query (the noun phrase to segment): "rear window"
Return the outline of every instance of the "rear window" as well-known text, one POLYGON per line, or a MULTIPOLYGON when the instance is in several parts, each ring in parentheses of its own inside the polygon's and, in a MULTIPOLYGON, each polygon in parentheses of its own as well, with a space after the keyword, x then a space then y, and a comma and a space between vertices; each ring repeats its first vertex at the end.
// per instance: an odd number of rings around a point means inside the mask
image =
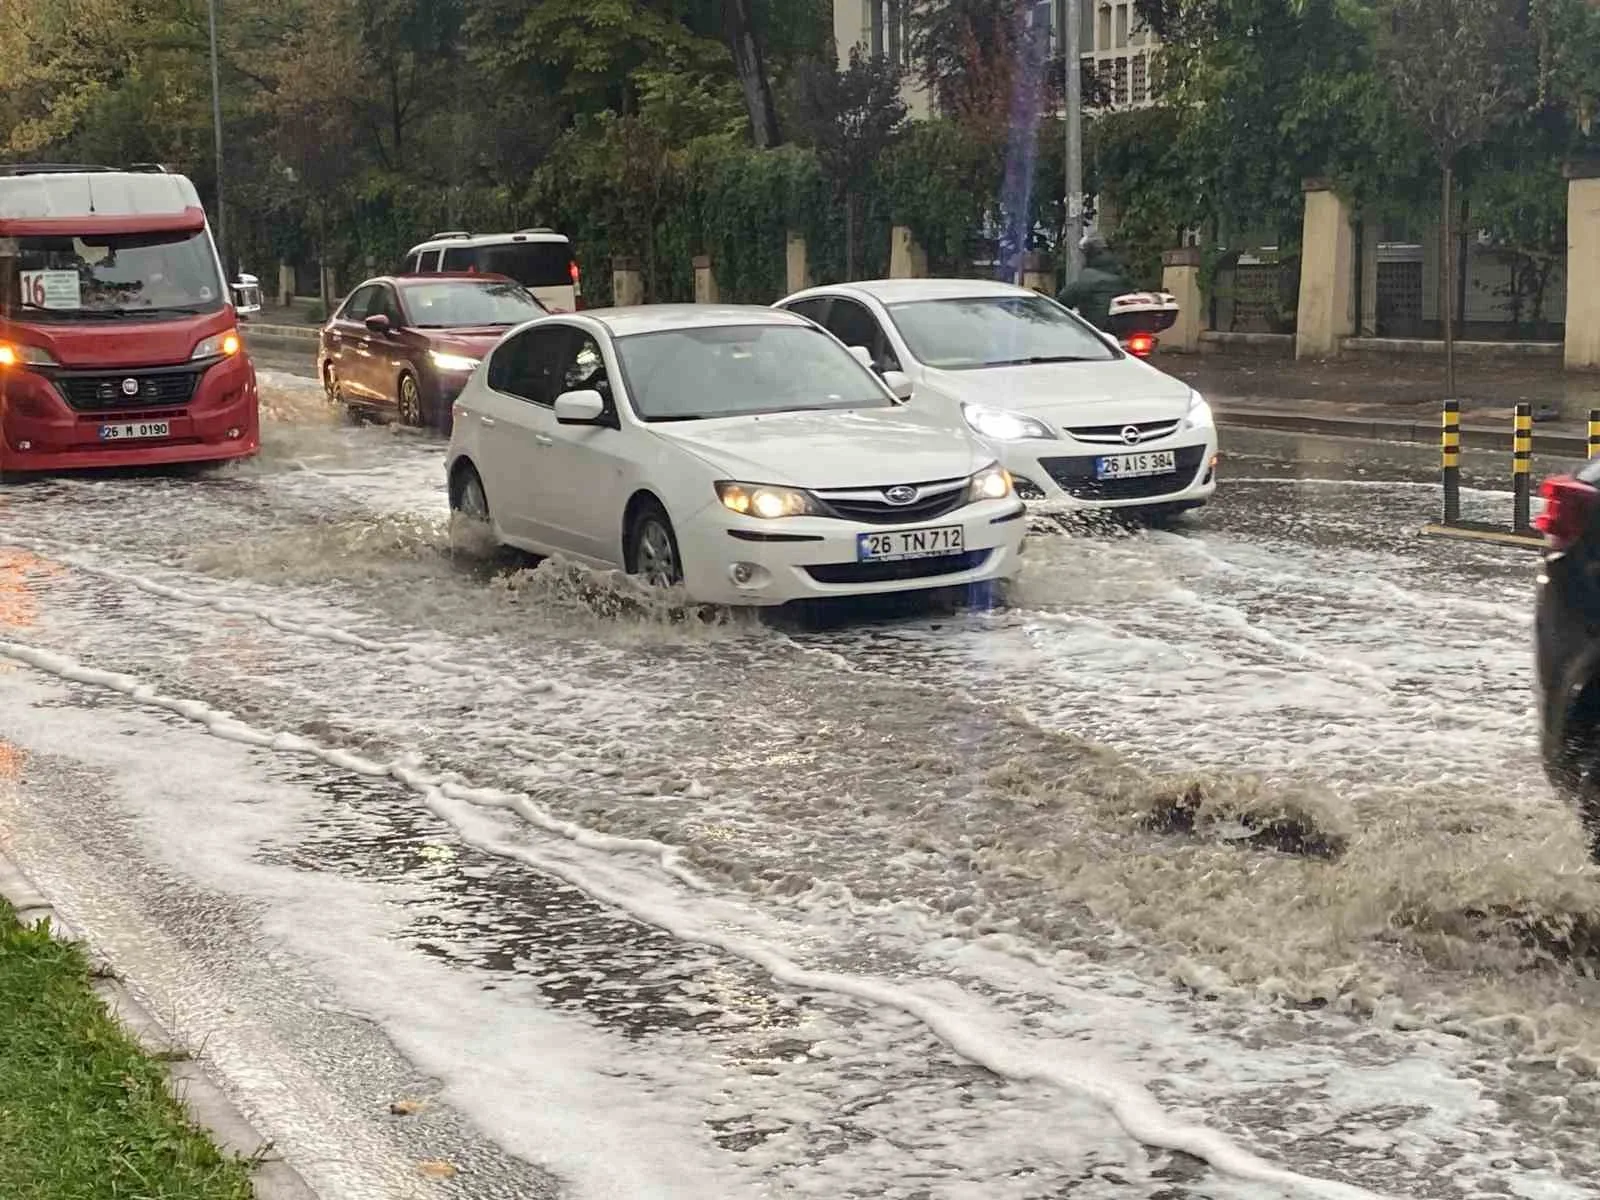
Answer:
POLYGON ((443 265, 445 273, 475 270, 481 273, 504 275, 530 288, 547 288, 571 286, 573 282, 571 275, 572 254, 570 242, 522 242, 468 247, 452 247, 445 250, 443 265))

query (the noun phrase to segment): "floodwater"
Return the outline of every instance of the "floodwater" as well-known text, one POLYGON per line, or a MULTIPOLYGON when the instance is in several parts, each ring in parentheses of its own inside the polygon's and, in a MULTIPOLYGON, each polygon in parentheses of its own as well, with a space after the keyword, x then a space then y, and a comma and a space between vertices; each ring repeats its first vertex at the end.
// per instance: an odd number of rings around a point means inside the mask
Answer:
MULTIPOLYGON (((895 607, 805 623, 683 613, 605 575, 468 553, 446 520, 440 443, 389 428, 340 425, 307 381, 269 374, 265 453, 254 463, 206 477, 75 478, 0 491, 0 844, 212 1068, 308 1180, 328 1197, 969 1197, 1588 1196, 1599 1180, 1600 881, 1537 769, 1530 666, 1532 556, 1418 538, 1434 502, 1427 450, 1224 431, 1224 485, 1209 510, 1168 530, 1041 529, 1007 604, 987 612, 895 607)), ((1497 458, 1471 457, 1468 515, 1504 516, 1497 458)))

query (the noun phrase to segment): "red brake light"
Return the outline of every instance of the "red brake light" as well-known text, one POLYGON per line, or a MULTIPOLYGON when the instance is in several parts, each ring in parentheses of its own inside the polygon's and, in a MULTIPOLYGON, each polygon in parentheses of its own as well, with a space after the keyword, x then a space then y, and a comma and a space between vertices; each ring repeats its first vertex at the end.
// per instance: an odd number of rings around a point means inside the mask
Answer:
POLYGON ((1545 480, 1541 485, 1539 494, 1545 505, 1544 509, 1533 521, 1534 528, 1543 533, 1552 549, 1564 550, 1583 534, 1600 499, 1600 492, 1590 485, 1570 476, 1556 476, 1545 480))
POLYGON ((569 269, 570 277, 572 282, 575 287, 579 286, 581 282, 581 274, 579 266, 574 259, 570 264, 569 269))
POLYGON ((1146 357, 1150 355, 1157 344, 1156 336, 1146 333, 1136 333, 1127 338, 1126 347, 1129 353, 1139 357, 1146 357))

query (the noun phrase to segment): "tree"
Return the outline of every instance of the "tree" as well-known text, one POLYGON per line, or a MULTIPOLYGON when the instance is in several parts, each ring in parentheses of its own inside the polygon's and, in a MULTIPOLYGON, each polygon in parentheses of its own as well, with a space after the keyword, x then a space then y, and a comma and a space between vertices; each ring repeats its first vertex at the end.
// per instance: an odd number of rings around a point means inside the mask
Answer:
POLYGON ((1451 308, 1456 286, 1456 259, 1453 230, 1455 212, 1454 177, 1463 153, 1481 144, 1517 108, 1520 98, 1515 82, 1519 54, 1525 43, 1511 0, 1398 0, 1392 12, 1392 39, 1386 54, 1385 69, 1396 105, 1428 143, 1441 179, 1441 256, 1440 309, 1445 349, 1447 398, 1455 396, 1454 329, 1451 308))
POLYGON ((853 47, 848 64, 842 71, 820 61, 804 66, 798 77, 798 119, 825 173, 844 204, 846 220, 846 277, 855 278, 859 195, 882 155, 896 141, 908 112, 900 94, 901 79, 898 71, 882 57, 868 57, 853 47))
POLYGON ((1037 5, 1024 0, 928 0, 908 8, 908 25, 915 70, 943 112, 967 126, 1003 142, 1005 133, 1019 123, 1036 124, 1037 114, 1054 108, 1061 94, 1062 71, 1049 69, 1049 28, 1030 19, 1037 5))
POLYGON ((781 140, 776 109, 760 43, 751 16, 750 0, 724 0, 726 34, 732 53, 734 64, 747 105, 754 144, 761 149, 774 148, 781 140))

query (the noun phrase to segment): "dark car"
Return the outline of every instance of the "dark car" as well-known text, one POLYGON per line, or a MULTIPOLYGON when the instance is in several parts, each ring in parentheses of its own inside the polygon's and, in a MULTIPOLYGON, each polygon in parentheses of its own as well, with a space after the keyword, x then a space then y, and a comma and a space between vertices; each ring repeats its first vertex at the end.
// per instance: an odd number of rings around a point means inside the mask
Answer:
POLYGON ((547 310, 528 290, 509 278, 474 274, 385 277, 368 280, 354 290, 321 331, 318 367, 327 394, 355 415, 391 414, 402 424, 448 432, 452 403, 480 361, 509 328, 546 314, 547 310))
POLYGON ((1600 519, 1600 461, 1598 457, 1573 475, 1548 479, 1540 490, 1546 506, 1534 523, 1546 537, 1547 546, 1538 584, 1536 612, 1537 668, 1545 770, 1554 786, 1575 805, 1586 830, 1591 857, 1600 862, 1600 519))

